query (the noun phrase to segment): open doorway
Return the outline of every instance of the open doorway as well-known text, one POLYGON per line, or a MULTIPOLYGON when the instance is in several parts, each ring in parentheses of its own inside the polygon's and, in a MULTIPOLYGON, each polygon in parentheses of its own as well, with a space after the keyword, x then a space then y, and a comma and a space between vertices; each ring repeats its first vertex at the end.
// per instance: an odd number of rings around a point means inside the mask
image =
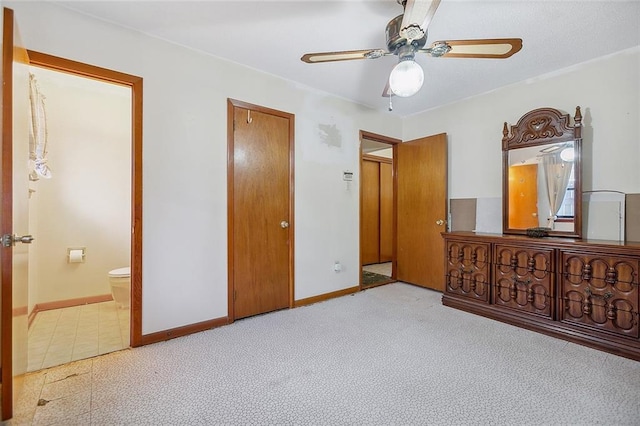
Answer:
MULTIPOLYGON (((27 167, 31 152, 29 136, 30 121, 29 117, 30 105, 29 64, 122 85, 131 88, 131 103, 130 116, 131 128, 129 173, 131 178, 130 195, 130 277, 131 285, 130 330, 130 346, 141 346, 142 239, 142 78, 25 49, 19 42, 20 38, 14 23, 14 18, 12 9, 3 8, 2 112, 2 152, 6 154, 2 156, 2 216, 3 235, 10 236, 3 242, 2 259, 2 311, 1 356, 2 383, 0 395, 2 400, 2 421, 12 417, 15 391, 20 388, 23 376, 27 369, 27 340, 28 318, 34 307, 29 299, 29 248, 33 238, 29 231, 29 173, 39 171, 43 178, 49 168, 27 167)), ((64 259, 73 257, 70 252, 60 256, 64 259)), ((99 192, 100 188, 97 184, 94 189, 99 192)), ((38 144, 33 137, 32 145, 38 144)))
POLYGON ((131 119, 132 91, 130 87, 32 65, 30 69, 32 124, 32 139, 30 157, 33 169, 29 176, 29 230, 37 237, 29 252, 29 318, 27 351, 29 372, 130 347, 131 171, 132 124, 131 119))
POLYGON ((360 136, 361 141, 360 160, 361 168, 360 231, 361 287, 366 288, 386 284, 395 281, 395 276, 396 265, 395 260, 396 230, 394 159, 395 145, 401 141, 383 136, 361 131, 360 136))

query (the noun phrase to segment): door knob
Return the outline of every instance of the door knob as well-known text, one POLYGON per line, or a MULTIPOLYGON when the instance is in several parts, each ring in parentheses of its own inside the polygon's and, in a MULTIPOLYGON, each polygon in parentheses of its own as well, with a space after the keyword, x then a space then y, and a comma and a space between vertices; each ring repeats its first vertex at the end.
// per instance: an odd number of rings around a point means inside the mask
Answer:
POLYGON ((439 227, 440 226, 444 225, 445 221, 443 220, 437 220, 436 223, 439 227))
POLYGON ((26 244, 30 244, 35 238, 30 235, 19 236, 16 234, 13 235, 9 234, 4 234, 2 237, 2 246, 7 247, 15 246, 16 243, 19 242, 26 244))
POLYGON ((289 227, 289 225, 288 221, 283 220, 280 224, 281 228, 285 229, 289 227))

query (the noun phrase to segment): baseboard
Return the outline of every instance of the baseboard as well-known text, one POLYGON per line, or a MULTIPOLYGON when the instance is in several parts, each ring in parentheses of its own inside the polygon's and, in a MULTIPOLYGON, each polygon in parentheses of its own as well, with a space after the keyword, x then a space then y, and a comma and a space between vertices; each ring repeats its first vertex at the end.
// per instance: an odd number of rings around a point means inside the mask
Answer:
POLYGON ((12 311, 12 316, 15 317, 26 315, 27 315, 27 307, 25 306, 20 306, 22 307, 13 308, 12 311))
MULTIPOLYGON (((175 338, 184 336, 230 324, 231 322, 227 316, 215 319, 206 321, 152 333, 141 336, 140 342, 138 346, 142 346, 161 342, 175 338)), ((361 291, 359 286, 349 288, 316 296, 296 301, 293 308, 304 306, 342 296, 348 295, 361 291)))
POLYGON ((112 301, 113 299, 111 294, 104 294, 106 295, 101 295, 78 298, 35 304, 32 310, 28 315, 28 327, 30 327, 38 312, 64 308, 102 302, 112 301))
POLYGON ((294 303, 294 307, 299 307, 308 305, 320 302, 339 297, 355 293, 360 291, 360 286, 349 288, 328 293, 323 294, 316 296, 295 301, 294 303))
POLYGON ((363 284, 362 286, 362 290, 365 290, 389 284, 399 282, 395 279, 391 278, 389 280, 383 281, 378 282, 373 284, 363 284))
POLYGON ((182 337, 191 334, 207 330, 229 324, 229 320, 228 317, 224 317, 175 328, 144 335, 141 336, 140 346, 156 343, 179 337, 182 337))
POLYGON ((12 311, 12 316, 14 319, 18 317, 25 316, 27 316, 27 322, 28 320, 27 329, 31 323, 31 320, 28 315, 28 307, 26 306, 20 306, 22 307, 13 308, 12 311))
MULTIPOLYGON (((141 336, 140 342, 137 346, 142 346, 160 342, 230 324, 228 316, 219 318, 152 333, 141 336)), ((38 312, 48 310, 113 300, 111 295, 97 296, 36 304, 29 316, 29 325, 38 312)), ((348 288, 303 299, 294 302, 294 308, 308 305, 347 295, 361 291, 359 286, 348 288)))
POLYGON ((93 296, 63 300, 51 302, 39 303, 34 306, 32 312, 39 312, 48 310, 65 308, 70 307, 103 302, 112 301, 113 299, 111 294, 105 294, 101 295, 93 296))

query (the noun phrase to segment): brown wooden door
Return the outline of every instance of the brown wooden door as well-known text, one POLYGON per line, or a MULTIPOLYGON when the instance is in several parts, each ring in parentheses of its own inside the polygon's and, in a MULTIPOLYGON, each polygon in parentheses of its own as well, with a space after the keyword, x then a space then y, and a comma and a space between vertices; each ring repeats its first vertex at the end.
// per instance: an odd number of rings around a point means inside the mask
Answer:
MULTIPOLYGON (((2 158, 0 162, 1 190, 0 198, 1 212, 0 234, 10 236, 16 234, 23 236, 28 233, 28 196, 29 192, 27 162, 29 155, 28 143, 29 139, 29 74, 28 70, 29 60, 27 52, 22 45, 12 9, 3 8, 3 35, 2 78, 3 82, 2 103, 2 158)), ((28 269, 28 246, 19 242, 13 246, 0 246, 1 330, 1 358, 2 380, 1 392, 2 410, 1 416, 3 421, 13 416, 13 402, 19 390, 16 386, 24 381, 13 379, 26 373, 27 365, 27 351, 28 269)))
POLYGON ((379 259, 380 263, 392 261, 393 255, 393 184, 392 163, 380 162, 380 251, 380 255, 379 259))
POLYGON ((386 158, 369 155, 362 158, 362 172, 361 229, 361 255, 362 265, 374 264, 392 261, 393 257, 393 187, 392 160, 386 158))
POLYGON ((397 173, 397 275, 398 280, 441 291, 444 289, 444 243, 440 233, 446 230, 447 210, 447 142, 446 133, 398 144, 396 157, 397 173))
POLYGON ((231 100, 229 107, 232 112, 233 121, 231 125, 234 129, 229 148, 230 188, 230 266, 230 318, 236 319, 290 307, 293 296, 293 239, 292 214, 293 197, 292 193, 293 123, 292 115, 231 100))
POLYGON ((365 265, 379 263, 380 253, 380 226, 379 222, 380 216, 379 202, 380 194, 380 171, 379 162, 363 159, 362 166, 362 235, 361 248, 362 264, 365 265))
POLYGON ((509 196, 509 228, 514 229, 524 229, 539 226, 538 209, 537 203, 538 197, 537 183, 538 169, 538 164, 509 166, 509 188, 508 192, 509 196))

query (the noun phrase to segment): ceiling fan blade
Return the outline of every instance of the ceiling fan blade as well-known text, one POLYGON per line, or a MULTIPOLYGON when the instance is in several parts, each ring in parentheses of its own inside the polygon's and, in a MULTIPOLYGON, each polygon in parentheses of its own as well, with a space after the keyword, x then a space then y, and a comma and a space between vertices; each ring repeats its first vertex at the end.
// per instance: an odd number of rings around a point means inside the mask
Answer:
POLYGON ((503 39, 485 39, 440 41, 434 42, 429 49, 423 49, 435 56, 440 56, 452 58, 482 58, 503 59, 511 56, 521 50, 522 46, 522 39, 516 38, 507 38, 503 39), (444 45, 449 46, 450 50, 443 54, 435 53, 444 45))
POLYGON ((403 18, 399 33, 402 37, 406 38, 409 42, 420 39, 426 35, 426 30, 440 3, 440 0, 407 0, 405 6, 403 18))
POLYGON ((301 59, 303 62, 310 63, 329 62, 349 60, 366 59, 374 59, 391 54, 391 53, 381 49, 369 49, 365 50, 357 50, 347 51, 329 52, 309 53, 302 56, 301 59))

